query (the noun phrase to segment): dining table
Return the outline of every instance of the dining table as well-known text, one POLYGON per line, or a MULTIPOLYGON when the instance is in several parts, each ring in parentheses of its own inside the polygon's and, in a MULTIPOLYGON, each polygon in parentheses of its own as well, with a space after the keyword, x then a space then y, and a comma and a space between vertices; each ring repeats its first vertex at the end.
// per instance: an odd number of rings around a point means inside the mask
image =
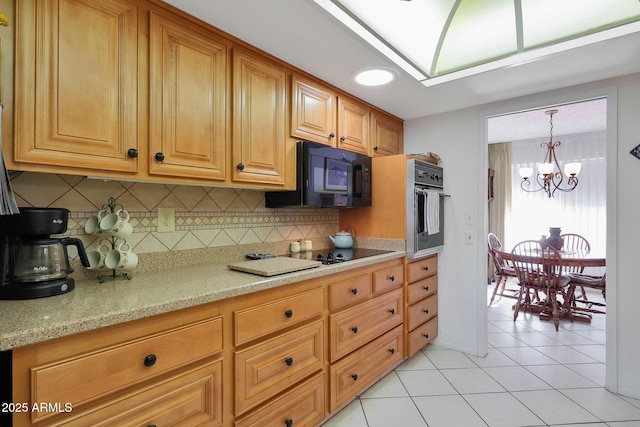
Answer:
MULTIPOLYGON (((581 270, 582 268, 603 270, 606 265, 606 258, 591 251, 587 252, 566 250, 558 250, 561 257, 561 264, 566 267, 577 267, 581 270)), ((563 318, 569 311, 573 320, 591 323, 591 314, 574 310, 571 306, 570 302, 565 302, 561 315, 563 318)), ((542 300, 539 305, 532 305, 532 311, 539 313, 541 318, 547 319, 549 315, 547 308, 547 304, 542 300)), ((510 264, 513 259, 511 251, 497 250, 496 254, 510 264)), ((536 250, 531 253, 531 257, 540 257, 542 250, 536 250)))

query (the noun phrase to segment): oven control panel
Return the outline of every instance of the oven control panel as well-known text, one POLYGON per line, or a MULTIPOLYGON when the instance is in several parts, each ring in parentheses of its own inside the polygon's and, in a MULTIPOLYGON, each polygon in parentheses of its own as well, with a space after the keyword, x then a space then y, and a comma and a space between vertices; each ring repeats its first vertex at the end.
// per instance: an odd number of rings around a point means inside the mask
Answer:
POLYGON ((425 186, 437 188, 443 188, 443 171, 442 167, 414 160, 415 161, 414 176, 414 182, 425 186))

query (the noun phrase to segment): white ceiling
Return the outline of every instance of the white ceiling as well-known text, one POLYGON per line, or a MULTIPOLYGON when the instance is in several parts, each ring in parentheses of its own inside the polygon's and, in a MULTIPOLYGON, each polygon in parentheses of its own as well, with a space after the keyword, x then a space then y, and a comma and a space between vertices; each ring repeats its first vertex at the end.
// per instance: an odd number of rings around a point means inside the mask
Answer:
MULTIPOLYGON (((385 57, 327 13, 312 0, 166 0, 166 2, 271 54, 405 120, 598 80, 640 71, 640 23, 633 23, 613 30, 619 37, 559 54, 551 54, 544 58, 445 82, 426 87, 398 68, 385 57), (397 69, 400 76, 390 84, 382 87, 363 87, 353 82, 352 75, 356 70, 373 65, 386 65, 397 69)), ((553 119, 562 122, 562 113, 553 119)), ((549 125, 545 115, 541 121, 549 125)))
POLYGON ((559 111, 553 115, 553 137, 568 135, 606 130, 606 98, 598 99, 563 105, 556 105, 541 109, 518 112, 506 115, 492 117, 487 120, 488 142, 493 143, 519 141, 542 138, 548 140, 550 135, 550 117, 544 112, 552 108, 559 111))

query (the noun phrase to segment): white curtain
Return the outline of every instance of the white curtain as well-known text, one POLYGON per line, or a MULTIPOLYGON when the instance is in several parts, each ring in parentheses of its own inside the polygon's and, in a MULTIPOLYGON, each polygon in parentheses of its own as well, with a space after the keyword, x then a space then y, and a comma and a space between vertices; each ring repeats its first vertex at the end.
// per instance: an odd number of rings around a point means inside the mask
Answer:
MULTIPOLYGON (((511 206, 506 215, 505 222, 505 247, 510 248, 522 240, 540 239, 542 235, 549 236, 549 227, 560 227, 563 233, 575 233, 584 236, 590 243, 592 253, 605 257, 606 233, 606 131, 554 137, 554 141, 560 141, 561 145, 556 148, 556 155, 562 169, 567 162, 582 162, 582 167, 577 188, 571 192, 556 191, 555 197, 549 198, 544 191, 532 193, 523 191, 520 185, 522 180, 518 172, 521 167, 533 167, 535 175, 539 163, 543 162, 547 149, 540 147, 542 140, 520 141, 511 144, 511 169, 512 191, 511 206)), ((534 178, 530 178, 531 182, 530 188, 537 188, 534 178)))

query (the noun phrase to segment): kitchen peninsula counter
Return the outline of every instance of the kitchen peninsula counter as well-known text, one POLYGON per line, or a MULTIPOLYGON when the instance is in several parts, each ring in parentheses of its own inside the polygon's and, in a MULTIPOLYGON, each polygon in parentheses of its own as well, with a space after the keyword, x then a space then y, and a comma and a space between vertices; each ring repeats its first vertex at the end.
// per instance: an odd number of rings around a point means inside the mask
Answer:
POLYGON ((117 277, 112 280, 109 276, 102 284, 96 279, 76 279, 76 287, 71 293, 46 298, 14 301, 0 301, 0 352, 57 338, 209 303, 303 281, 403 257, 405 251, 392 251, 384 254, 349 261, 271 277, 265 277, 231 270, 227 268, 228 262, 220 262, 142 272, 131 271, 131 280, 117 277))

